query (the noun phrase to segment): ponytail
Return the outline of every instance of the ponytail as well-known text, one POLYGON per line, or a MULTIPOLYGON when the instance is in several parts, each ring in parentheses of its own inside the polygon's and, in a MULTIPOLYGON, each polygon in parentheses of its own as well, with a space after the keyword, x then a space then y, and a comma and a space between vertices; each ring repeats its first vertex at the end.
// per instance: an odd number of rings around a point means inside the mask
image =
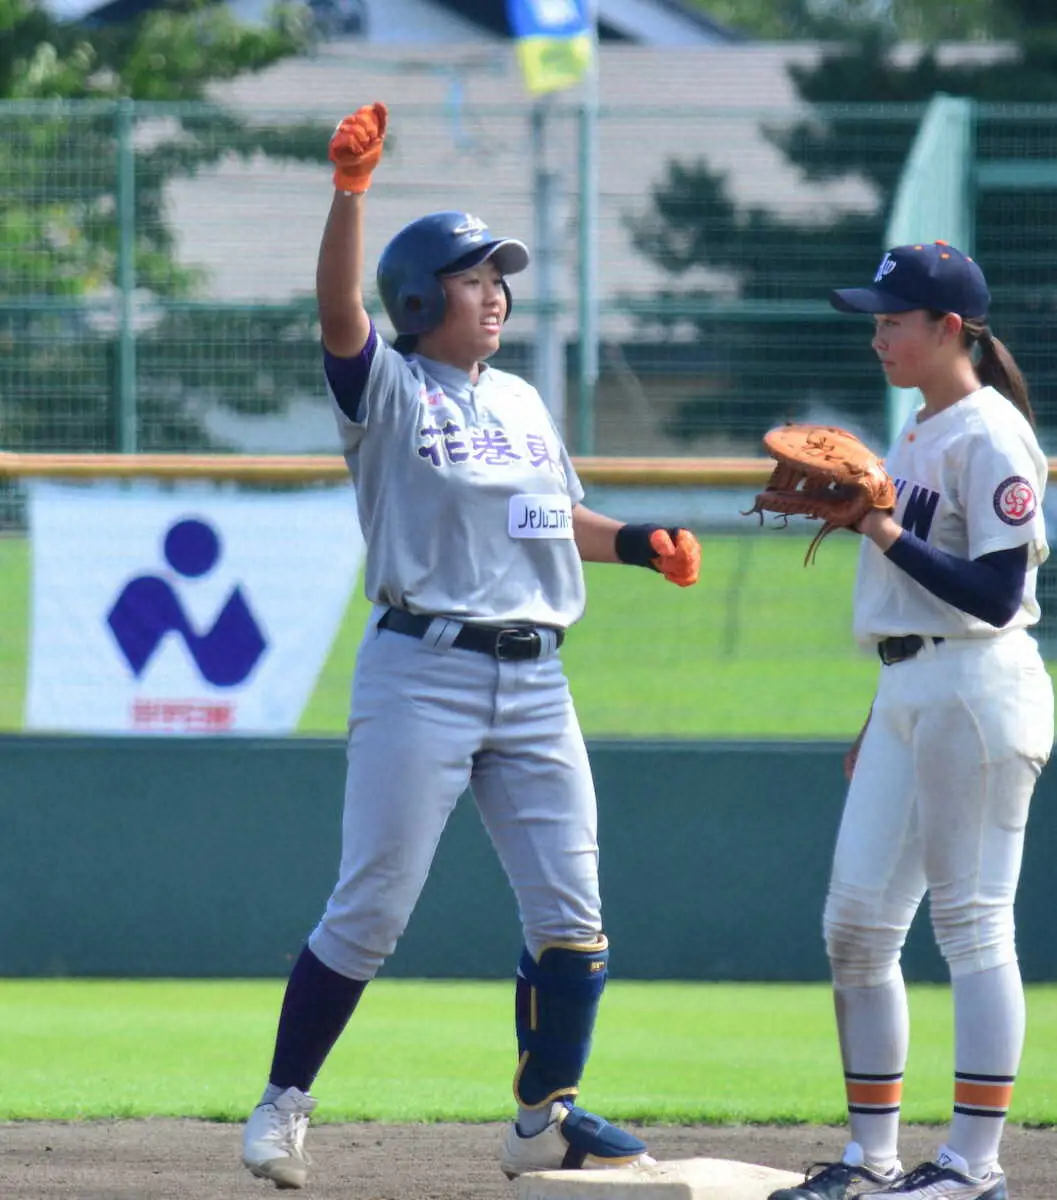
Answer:
POLYGON ((1025 379, 1012 354, 1004 344, 994 336, 985 321, 965 318, 963 322, 963 330, 969 349, 975 344, 979 349, 979 359, 976 365, 977 374, 983 384, 991 386, 1012 402, 1034 429, 1035 420, 1025 379))

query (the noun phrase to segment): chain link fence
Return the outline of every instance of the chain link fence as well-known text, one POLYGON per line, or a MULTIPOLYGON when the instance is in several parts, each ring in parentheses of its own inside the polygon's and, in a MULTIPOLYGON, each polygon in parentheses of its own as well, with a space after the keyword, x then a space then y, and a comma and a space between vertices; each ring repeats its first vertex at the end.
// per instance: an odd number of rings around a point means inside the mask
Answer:
MULTIPOLYGON (((886 217, 922 111, 916 106, 789 109, 602 108, 598 120, 597 278, 585 280, 580 266, 586 233, 578 173, 584 126, 579 108, 455 104, 448 79, 426 105, 403 104, 368 201, 368 263, 402 224, 433 208, 456 208, 482 214, 494 230, 529 241, 537 263, 515 282, 515 308, 497 363, 537 381, 540 321, 552 318, 565 371, 564 425, 573 453, 679 455, 757 453, 761 431, 790 416, 840 420, 879 445, 884 441, 884 388, 861 323, 832 314, 825 300, 829 287, 862 280, 884 245, 886 217), (591 395, 578 386, 584 294, 597 297, 600 377, 591 395), (541 294, 543 259, 552 285, 541 294)), ((296 77, 269 88, 286 106, 263 110, 258 89, 223 106, 0 103, 0 443, 6 448, 62 451, 147 450, 330 452, 334 439, 321 385, 312 287, 316 250, 330 195, 325 149, 336 110, 291 107, 296 77)), ((979 105, 975 120, 974 247, 994 286, 994 327, 1013 349, 1032 384, 1043 437, 1057 419, 1052 398, 1057 356, 1050 332, 1057 276, 1055 108, 979 105)), ((387 330, 368 277, 368 303, 387 330)))
MULTIPOLYGON (((599 118, 598 278, 585 281, 579 267, 585 231, 579 197, 580 112, 569 107, 548 110, 542 139, 528 105, 515 108, 404 109, 369 197, 368 262, 401 225, 426 210, 449 207, 480 213, 496 231, 524 238, 552 264, 553 291, 544 297, 535 267, 515 281, 515 307, 498 364, 534 377, 540 314, 554 317, 566 370, 566 430, 572 449, 586 427, 595 454, 755 454, 762 429, 793 413, 830 413, 880 431, 883 390, 861 328, 828 312, 825 288, 861 277, 875 259, 883 237, 884 190, 860 170, 812 180, 781 148, 797 131, 783 111, 603 110, 599 118), (579 328, 584 294, 593 285, 599 306, 600 376, 589 413, 578 411, 579 328), (541 196, 546 187, 548 245, 539 245, 541 196)), ((312 288, 316 250, 330 195, 325 149, 334 113, 227 108, 87 103, 61 105, 0 104, 0 442, 9 449, 57 450, 330 451, 334 442, 320 381, 312 288)), ((914 124, 913 112, 841 111, 831 117, 857 152, 897 176, 914 124)), ((386 329, 368 278, 368 302, 386 329)))

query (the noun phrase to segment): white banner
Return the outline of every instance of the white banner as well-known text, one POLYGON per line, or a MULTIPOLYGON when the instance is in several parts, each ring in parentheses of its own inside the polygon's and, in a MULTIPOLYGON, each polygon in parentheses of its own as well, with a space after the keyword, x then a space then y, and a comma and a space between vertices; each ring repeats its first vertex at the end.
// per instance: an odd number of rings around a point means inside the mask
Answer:
POLYGON ((164 487, 151 481, 93 483, 87 486, 34 480, 29 489, 32 572, 30 649, 25 724, 29 730, 159 734, 291 733, 295 729, 343 618, 362 561, 363 547, 352 487, 255 495, 207 482, 164 487))

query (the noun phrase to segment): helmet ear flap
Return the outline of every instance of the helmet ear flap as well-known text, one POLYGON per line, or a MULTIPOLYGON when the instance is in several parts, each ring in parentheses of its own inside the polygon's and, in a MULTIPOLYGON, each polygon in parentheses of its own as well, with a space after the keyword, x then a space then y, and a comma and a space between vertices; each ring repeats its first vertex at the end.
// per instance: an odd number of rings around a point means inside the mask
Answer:
POLYGON ((440 324, 443 317, 445 302, 443 288, 438 281, 431 281, 425 289, 417 283, 408 283, 401 286, 396 294, 396 306, 401 319, 398 324, 398 331, 411 334, 419 334, 428 332, 440 324))
POLYGON ((425 300, 417 286, 410 284, 405 284, 399 288, 397 296, 397 305, 400 312, 413 320, 419 317, 425 307, 425 300))

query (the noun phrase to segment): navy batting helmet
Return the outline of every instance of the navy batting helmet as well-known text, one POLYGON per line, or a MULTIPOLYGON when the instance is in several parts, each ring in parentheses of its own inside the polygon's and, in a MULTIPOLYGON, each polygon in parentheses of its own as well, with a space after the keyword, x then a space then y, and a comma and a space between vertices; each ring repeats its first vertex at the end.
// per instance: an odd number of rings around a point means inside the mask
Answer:
MULTIPOLYGON (((426 215, 405 226, 387 245, 380 256, 377 271, 377 284, 383 305, 397 333, 403 335, 418 335, 436 328, 443 319, 446 298, 439 277, 459 273, 492 258, 502 276, 520 272, 528 266, 529 256, 526 246, 518 240, 494 238, 483 221, 466 213, 444 211, 426 215)), ((512 296, 504 281, 509 316, 512 296)))

